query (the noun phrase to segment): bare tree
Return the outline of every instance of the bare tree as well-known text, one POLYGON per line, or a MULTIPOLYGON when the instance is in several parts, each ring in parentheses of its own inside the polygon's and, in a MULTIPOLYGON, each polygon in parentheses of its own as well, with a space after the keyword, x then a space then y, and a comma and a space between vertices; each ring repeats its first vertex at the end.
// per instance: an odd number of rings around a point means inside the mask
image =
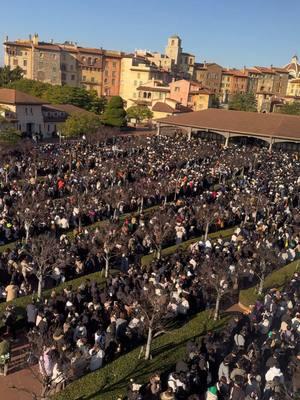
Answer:
POLYGON ((168 311, 167 308, 169 301, 169 295, 167 294, 157 295, 154 288, 152 283, 148 291, 142 293, 137 302, 137 308, 144 321, 144 328, 147 339, 144 359, 149 360, 151 356, 151 352, 153 339, 160 334, 165 332, 166 326, 168 322, 166 316, 168 311))
POLYGON ((220 206, 216 203, 211 204, 201 203, 195 206, 195 216, 199 224, 200 223, 205 229, 204 240, 206 241, 208 237, 209 229, 210 225, 217 222, 221 217, 222 215, 222 210, 220 206))
POLYGON ((117 256, 123 251, 125 246, 124 243, 124 239, 121 234, 119 226, 116 224, 107 222, 101 226, 95 236, 94 241, 95 251, 101 254, 105 262, 105 277, 107 278, 109 274, 110 265, 113 258, 117 256))
POLYGON ((174 239, 175 233, 175 219, 172 215, 171 218, 166 212, 162 213, 158 212, 155 212, 151 219, 146 223, 145 230, 149 237, 153 246, 155 247, 156 251, 156 258, 159 260, 161 256, 162 249, 164 244, 168 242, 169 240, 174 239))
POLYGON ((49 235, 44 234, 31 238, 30 249, 30 253, 32 257, 34 266, 34 273, 38 280, 38 299, 41 299, 42 295, 42 291, 45 278, 51 275, 53 270, 56 265, 58 261, 57 255, 59 254, 59 248, 58 241, 53 237, 49 235))
POLYGON ((257 292, 260 296, 263 292, 266 276, 270 273, 277 267, 280 267, 282 263, 281 263, 277 253, 273 247, 272 249, 272 241, 268 242, 266 239, 257 243, 253 250, 254 263, 254 272, 259 281, 258 290, 257 292))
MULTIPOLYGON (((221 301, 226 294, 230 293, 233 289, 233 282, 236 281, 235 277, 230 277, 229 279, 228 268, 229 266, 227 260, 215 256, 215 257, 210 256, 210 258, 206 258, 199 272, 201 274, 201 278, 203 282, 206 287, 214 292, 215 296, 215 301, 214 320, 217 320, 219 317, 221 301)), ((237 274, 237 271, 234 273, 237 274)))
POLYGON ((42 200, 39 192, 35 191, 31 191, 33 192, 29 192, 20 198, 16 205, 17 217, 20 223, 21 227, 23 227, 25 231, 25 241, 27 244, 30 237, 30 233, 31 229, 35 222, 38 216, 39 218, 42 217, 45 211, 45 204, 42 203, 42 200))

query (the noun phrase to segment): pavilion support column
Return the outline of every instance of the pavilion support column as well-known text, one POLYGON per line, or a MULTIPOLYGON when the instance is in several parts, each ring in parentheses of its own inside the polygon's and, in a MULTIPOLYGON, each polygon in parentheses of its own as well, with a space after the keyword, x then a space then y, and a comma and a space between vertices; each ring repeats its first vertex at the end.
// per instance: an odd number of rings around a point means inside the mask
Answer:
POLYGON ((273 142, 274 144, 274 139, 272 138, 270 140, 269 149, 268 150, 270 154, 272 152, 273 142))
POLYGON ((157 130, 156 135, 159 136, 160 136, 161 132, 161 125, 158 121, 157 126, 157 130))
POLYGON ((190 141, 192 137, 192 128, 188 128, 187 134, 187 138, 189 142, 190 141))
POLYGON ((225 149, 228 148, 229 144, 230 135, 228 132, 225 137, 225 143, 224 147, 225 149))

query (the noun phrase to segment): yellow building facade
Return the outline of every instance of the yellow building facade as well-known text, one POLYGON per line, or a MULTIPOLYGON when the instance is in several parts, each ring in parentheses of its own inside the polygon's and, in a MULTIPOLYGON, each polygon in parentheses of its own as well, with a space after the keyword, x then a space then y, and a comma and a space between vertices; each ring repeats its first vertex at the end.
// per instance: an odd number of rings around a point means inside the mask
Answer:
POLYGON ((121 67, 120 90, 120 95, 124 101, 127 108, 133 105, 137 101, 139 97, 139 93, 138 88, 139 87, 153 79, 158 80, 162 77, 162 74, 158 68, 153 64, 149 62, 146 58, 142 57, 128 56, 124 56, 121 61, 121 67))

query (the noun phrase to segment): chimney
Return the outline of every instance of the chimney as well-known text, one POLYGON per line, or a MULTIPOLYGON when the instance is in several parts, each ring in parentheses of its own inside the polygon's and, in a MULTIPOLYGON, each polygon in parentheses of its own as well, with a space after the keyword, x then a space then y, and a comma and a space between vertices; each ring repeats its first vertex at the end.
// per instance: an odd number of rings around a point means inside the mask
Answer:
POLYGON ((52 40, 51 38, 50 43, 53 44, 54 42, 53 38, 52 40))
POLYGON ((204 60, 203 64, 205 65, 203 65, 205 69, 206 65, 206 60, 204 60))
POLYGON ((5 40, 5 42, 8 42, 9 38, 8 39, 8 35, 6 35, 5 40))

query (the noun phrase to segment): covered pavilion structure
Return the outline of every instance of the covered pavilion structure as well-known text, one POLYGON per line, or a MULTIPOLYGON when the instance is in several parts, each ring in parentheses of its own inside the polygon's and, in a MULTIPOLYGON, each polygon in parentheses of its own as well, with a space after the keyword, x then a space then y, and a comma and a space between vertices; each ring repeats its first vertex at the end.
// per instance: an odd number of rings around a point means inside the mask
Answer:
POLYGON ((270 151, 275 144, 285 144, 287 148, 299 150, 300 146, 300 116, 296 116, 274 113, 269 114, 252 112, 234 111, 210 108, 206 110, 181 114, 172 116, 157 120, 157 134, 159 135, 172 127, 175 130, 179 130, 182 132, 186 132, 189 140, 194 133, 200 134, 202 138, 212 139, 219 137, 224 142, 225 148, 229 145, 231 140, 235 138, 250 138, 266 142, 269 146, 270 151))

